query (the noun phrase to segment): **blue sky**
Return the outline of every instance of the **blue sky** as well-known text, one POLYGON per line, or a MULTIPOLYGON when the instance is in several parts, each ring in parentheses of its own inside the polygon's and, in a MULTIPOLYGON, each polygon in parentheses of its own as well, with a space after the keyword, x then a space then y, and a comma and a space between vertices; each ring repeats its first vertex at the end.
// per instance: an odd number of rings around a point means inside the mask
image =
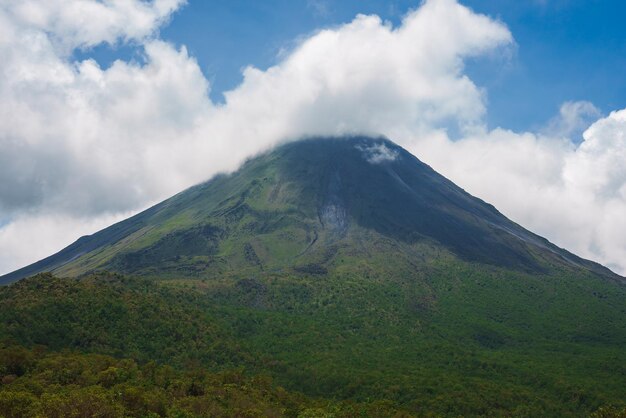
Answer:
MULTIPOLYGON (((488 93, 488 122, 491 127, 500 126, 520 131, 539 128, 556 114, 561 103, 570 100, 588 100, 604 112, 626 107, 626 2, 613 0, 467 0, 461 2, 477 12, 486 14, 503 22, 509 27, 516 41, 515 54, 511 57, 480 58, 468 64, 467 73, 477 84, 486 88, 488 93)), ((396 25, 407 11, 420 5, 420 1, 400 0, 393 1, 373 0, 266 0, 190 0, 188 4, 176 13, 168 26, 160 31, 163 38, 180 45, 186 45, 192 55, 196 57, 207 78, 212 81, 212 98, 219 101, 223 91, 236 87, 241 81, 241 68, 249 64, 264 69, 276 62, 281 50, 292 47, 299 37, 323 28, 349 22, 359 13, 376 14, 396 25)))

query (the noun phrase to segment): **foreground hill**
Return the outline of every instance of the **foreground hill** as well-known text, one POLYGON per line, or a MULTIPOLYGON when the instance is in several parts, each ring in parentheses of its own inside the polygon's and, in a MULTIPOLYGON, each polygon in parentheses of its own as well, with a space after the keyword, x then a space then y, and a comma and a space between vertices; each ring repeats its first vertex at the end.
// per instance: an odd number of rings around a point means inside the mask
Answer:
POLYGON ((110 402, 125 415, 211 416, 210 404, 218 403, 224 416, 586 416, 603 406, 626 407, 626 289, 623 278, 596 264, 576 257, 513 223, 488 204, 471 196, 392 143, 381 139, 355 138, 304 141, 286 145, 249 161, 239 171, 188 190, 132 218, 81 240, 54 256, 5 278, 12 281, 40 270, 51 270, 62 279, 43 274, 0 288, 0 341, 9 353, 27 352, 41 360, 0 363, 0 402, 0 415, 10 416, 2 405, 23 405, 33 411, 47 407, 50 396, 65 399, 88 390, 110 402), (172 366, 178 372, 168 382, 150 377, 151 360, 159 367, 172 366), (243 376, 230 387, 233 398, 220 398, 229 382, 218 376, 236 372, 243 376), (67 367, 55 372, 57 355, 67 367), (193 387, 193 371, 205 373, 193 387), (103 373, 111 367, 118 369, 120 376, 103 373), (264 409, 248 408, 255 398, 264 409))

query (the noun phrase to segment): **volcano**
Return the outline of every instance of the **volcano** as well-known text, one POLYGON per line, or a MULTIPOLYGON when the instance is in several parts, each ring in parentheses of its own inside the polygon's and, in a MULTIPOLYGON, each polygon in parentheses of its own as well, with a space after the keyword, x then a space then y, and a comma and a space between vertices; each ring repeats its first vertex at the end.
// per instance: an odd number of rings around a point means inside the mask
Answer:
POLYGON ((217 176, 210 181, 187 190, 135 216, 92 235, 83 237, 57 254, 0 278, 0 282, 6 283, 44 271, 49 271, 62 276, 76 276, 103 270, 133 275, 167 277, 209 277, 241 272, 287 270, 323 273, 352 266, 360 260, 378 256, 406 266, 421 265, 427 260, 452 256, 464 261, 542 274, 557 269, 583 269, 608 277, 618 277, 600 265, 580 258, 528 231, 505 217, 492 206, 470 195, 393 142, 383 138, 350 137, 313 139, 290 143, 248 161, 234 174, 217 176))

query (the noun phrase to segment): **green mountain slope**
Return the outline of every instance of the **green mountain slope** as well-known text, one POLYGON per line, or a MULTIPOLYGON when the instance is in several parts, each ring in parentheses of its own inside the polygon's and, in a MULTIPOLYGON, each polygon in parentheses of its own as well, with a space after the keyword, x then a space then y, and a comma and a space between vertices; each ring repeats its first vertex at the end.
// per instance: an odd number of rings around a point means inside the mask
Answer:
MULTIPOLYGON (((310 140, 289 144, 249 161, 239 171, 188 190, 132 218, 81 240, 54 256, 5 278, 12 281, 37 271, 51 270, 63 280, 44 274, 0 288, 0 344, 33 348, 44 346, 53 354, 69 348, 93 364, 93 353, 130 359, 143 369, 152 361, 184 371, 204 370, 210 375, 244 369, 249 391, 241 394, 238 386, 231 389, 239 396, 252 396, 278 416, 585 416, 603 406, 626 407, 626 286, 623 278, 598 265, 575 256, 514 224, 489 205, 469 195, 394 144, 383 139, 353 138, 310 140), (271 389, 255 386, 259 374, 273 378, 271 389), (277 385, 290 392, 279 400, 277 385)), ((23 366, 15 383, 0 385, 0 402, 18 392, 32 401, 29 407, 40 409, 51 395, 64 396, 87 384, 110 392, 95 377, 48 387, 36 365, 23 366)), ((138 374, 119 383, 120 394, 132 383, 170 397, 172 403, 192 405, 190 383, 169 386, 138 374)), ((212 416, 208 410, 195 409, 187 415, 155 409, 147 411, 168 416, 212 416)), ((0 382, 16 371, 0 364, 0 382)), ((219 397, 203 401, 220 403, 219 397)))

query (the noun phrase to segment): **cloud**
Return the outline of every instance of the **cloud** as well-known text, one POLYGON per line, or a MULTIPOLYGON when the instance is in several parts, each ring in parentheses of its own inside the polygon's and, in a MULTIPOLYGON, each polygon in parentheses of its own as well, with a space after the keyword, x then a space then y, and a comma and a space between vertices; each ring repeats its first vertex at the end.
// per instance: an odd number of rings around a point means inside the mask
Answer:
POLYGON ((245 68, 241 85, 225 94, 225 104, 215 104, 209 98, 209 83, 184 47, 177 48, 158 39, 158 29, 182 3, 178 1, 100 2, 96 0, 0 2, 0 180, 0 255, 0 273, 40 259, 77 238, 222 171, 234 170, 243 160, 278 143, 303 136, 360 133, 384 135, 396 141, 471 192, 491 202, 515 220, 563 246, 626 271, 622 236, 626 236, 623 172, 618 161, 624 161, 623 116, 618 111, 588 128, 579 147, 567 138, 593 113, 591 106, 577 102, 565 106, 553 128, 539 134, 485 129, 485 92, 464 74, 464 60, 512 46, 512 35, 503 23, 475 13, 452 0, 431 0, 407 14, 397 28, 375 16, 360 15, 347 24, 310 35, 269 69, 245 68), (71 50, 84 49, 103 43, 133 42, 144 52, 141 62, 117 61, 105 70, 92 60, 73 61, 71 50), (93 27, 90 17, 97 14, 108 17, 93 27), (447 131, 461 132, 462 140, 451 141, 447 131))
POLYGON ((14 29, 18 27, 13 33, 17 35, 27 34, 35 38, 44 36, 56 47, 56 51, 68 53, 77 48, 88 48, 104 42, 114 44, 119 40, 124 42, 141 41, 154 33, 185 0, 161 0, 143 1, 131 0, 125 1, 113 0, 105 1, 83 0, 0 0, 4 23, 11 22, 14 29))
POLYGON ((582 141, 582 134, 591 124, 602 116, 601 111, 588 101, 567 101, 561 105, 558 115, 551 119, 547 126, 544 128, 543 133, 550 136, 570 138, 577 142, 582 141))
POLYGON ((209 105, 206 101, 207 83, 196 64, 183 49, 178 51, 160 41, 150 41, 145 47, 146 65, 117 61, 105 72, 91 59, 80 63, 67 63, 57 58, 52 60, 33 60, 20 65, 18 76, 5 66, 0 114, 0 176, 15 180, 0 187, 0 210, 11 212, 38 209, 53 209, 75 214, 117 211, 139 206, 161 195, 163 189, 173 190, 187 184, 174 166, 167 177, 162 174, 169 169, 166 149, 174 151, 183 144, 178 141, 180 135, 191 131, 199 118, 205 114, 209 105), (32 72, 36 77, 22 77, 32 72))
POLYGON ((227 146, 228 151, 224 158, 233 160, 233 152, 248 154, 254 149, 261 149, 285 139, 314 134, 325 135, 352 133, 386 133, 391 139, 410 134, 425 134, 442 127, 451 126, 468 133, 481 125, 485 110, 484 93, 463 72, 463 60, 505 47, 512 42, 511 34, 504 25, 477 14, 451 0, 434 0, 405 16, 400 27, 394 28, 376 16, 359 15, 353 21, 338 28, 323 30, 304 40, 277 65, 264 71, 253 67, 245 68, 242 85, 225 94, 225 105, 216 108, 206 121, 202 136, 216 139, 214 144, 236 137, 237 150, 227 146))
POLYGON ((357 146, 357 149, 361 151, 364 158, 371 164, 381 164, 381 163, 394 161, 399 155, 397 151, 389 148, 383 143, 370 146, 357 146))

